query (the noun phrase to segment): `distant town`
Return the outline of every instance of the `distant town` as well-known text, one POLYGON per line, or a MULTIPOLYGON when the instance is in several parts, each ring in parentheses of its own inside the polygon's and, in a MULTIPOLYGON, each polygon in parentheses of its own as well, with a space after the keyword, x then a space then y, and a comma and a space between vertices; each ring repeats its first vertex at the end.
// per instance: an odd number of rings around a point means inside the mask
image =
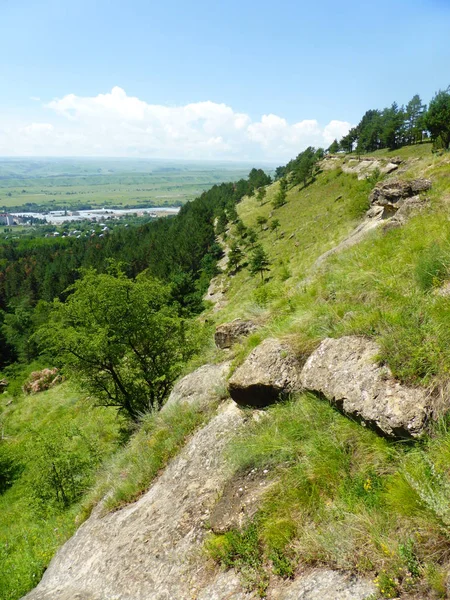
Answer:
POLYGON ((130 223, 143 222, 165 216, 175 215, 179 211, 179 207, 153 207, 146 209, 98 209, 67 211, 50 211, 43 213, 0 213, 0 226, 4 226, 3 234, 5 238, 14 237, 18 234, 24 234, 34 232, 34 236, 39 229, 39 236, 48 237, 103 237, 109 234, 113 227, 120 226, 128 227, 130 223))

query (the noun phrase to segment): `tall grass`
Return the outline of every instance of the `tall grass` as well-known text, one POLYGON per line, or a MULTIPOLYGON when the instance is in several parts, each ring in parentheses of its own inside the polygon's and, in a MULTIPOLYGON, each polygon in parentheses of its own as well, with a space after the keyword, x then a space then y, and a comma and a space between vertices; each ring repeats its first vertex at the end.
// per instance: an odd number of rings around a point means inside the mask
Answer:
POLYGON ((134 501, 147 489, 154 478, 185 443, 188 436, 197 428, 210 418, 214 410, 213 406, 206 410, 194 405, 192 406, 182 404, 158 413, 150 413, 144 416, 139 429, 126 445, 109 460, 105 462, 97 476, 96 483, 83 500, 82 507, 83 518, 87 517, 94 506, 103 499, 102 509, 107 512, 119 508, 124 504, 134 501))
POLYGON ((121 440, 121 425, 113 410, 91 409, 67 382, 50 390, 32 396, 16 395, 12 398, 6 395, 2 395, 0 417, 3 439, 0 443, 1 454, 7 459, 10 469, 8 481, 0 492, 0 599, 15 600, 21 597, 38 582, 55 551, 76 529, 76 519, 79 509, 78 502, 88 486, 94 481, 96 468, 104 458, 116 450, 121 440))
POLYGON ((176 406, 163 412, 144 415, 141 425, 131 436, 124 421, 118 420, 115 409, 94 408, 77 395, 68 382, 45 392, 31 396, 16 396, 10 405, 8 397, 2 398, 1 423, 5 439, 0 442, 0 596, 1 600, 16 600, 37 584, 58 547, 70 537, 96 504, 104 498, 103 510, 112 510, 134 500, 147 489, 153 479, 167 463, 181 448, 190 434, 213 414, 214 407, 203 411, 195 406, 176 406))
POLYGON ((244 573, 247 580, 257 581, 262 597, 271 571, 286 578, 292 576, 299 564, 324 565, 359 573, 374 578, 383 597, 392 598, 403 592, 414 592, 428 598, 444 597, 445 573, 450 565, 450 474, 448 470, 450 430, 444 421, 440 430, 418 447, 388 441, 344 417, 327 404, 311 395, 301 395, 292 401, 269 408, 265 418, 251 425, 229 445, 229 458, 237 471, 246 471, 258 466, 269 470, 276 483, 266 495, 255 520, 243 530, 210 537, 207 547, 211 556, 226 567, 233 566, 244 573))

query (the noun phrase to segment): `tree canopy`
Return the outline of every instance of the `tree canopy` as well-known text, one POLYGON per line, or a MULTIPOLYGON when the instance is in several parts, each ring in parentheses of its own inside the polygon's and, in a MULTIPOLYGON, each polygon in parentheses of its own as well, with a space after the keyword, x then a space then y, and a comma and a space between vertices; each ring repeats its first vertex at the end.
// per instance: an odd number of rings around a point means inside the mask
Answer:
POLYGON ((447 150, 450 146, 450 85, 446 90, 437 92, 431 101, 425 119, 426 127, 430 132, 433 140, 447 150))
POLYGON ((264 273, 270 271, 270 263, 269 258, 267 254, 261 245, 257 245, 252 254, 249 265, 249 270, 252 275, 260 274, 262 281, 264 281, 264 273))
POLYGON ((180 317, 177 304, 172 301, 169 287, 144 273, 134 280, 128 279, 119 269, 114 273, 99 274, 91 268, 72 286, 70 294, 65 303, 54 301, 49 323, 38 330, 38 337, 46 350, 52 353, 99 405, 115 407, 133 420, 138 420, 143 412, 159 409, 180 372, 183 363, 192 356, 197 347, 198 337, 198 326, 180 317))

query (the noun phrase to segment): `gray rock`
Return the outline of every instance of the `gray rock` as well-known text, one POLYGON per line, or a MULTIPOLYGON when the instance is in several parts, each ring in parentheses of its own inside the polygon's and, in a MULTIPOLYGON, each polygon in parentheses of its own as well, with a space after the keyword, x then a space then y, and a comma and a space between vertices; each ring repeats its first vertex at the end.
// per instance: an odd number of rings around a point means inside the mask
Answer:
POLYGON ((409 198, 418 194, 419 193, 430 189, 432 185, 431 181, 426 179, 418 179, 411 181, 395 179, 378 183, 372 191, 369 197, 370 205, 385 206, 389 206, 397 208, 402 199, 409 198))
POLYGON ((26 596, 27 600, 141 600, 191 600, 203 589, 217 590, 217 594, 201 597, 208 598, 243 600, 252 596, 244 594, 235 577, 223 582, 220 571, 210 568, 202 551, 206 530, 204 525, 217 498, 230 474, 223 454, 223 448, 232 435, 244 422, 243 414, 233 402, 227 402, 215 418, 193 436, 186 446, 138 501, 110 514, 103 515, 97 509, 55 556, 37 588, 26 596))
POLYGON ((300 389, 301 385, 300 379, 301 367, 297 359, 290 348, 276 339, 271 338, 263 341, 258 347, 254 349, 244 362, 233 374, 228 383, 228 389, 231 396, 237 403, 244 406, 263 407, 275 402, 285 395, 300 389))
MULTIPOLYGON (((257 600, 258 594, 245 589, 239 576, 232 570, 225 572, 213 567, 205 558, 203 544, 207 534, 205 525, 220 493, 231 475, 223 455, 224 448, 232 435, 244 425, 244 416, 233 402, 228 402, 204 428, 195 433, 187 445, 139 500, 113 513, 103 515, 100 508, 95 509, 91 516, 60 550, 52 561, 38 586, 26 596, 26 600, 176 600, 257 600)), ((369 585, 362 580, 326 570, 319 570, 288 583, 274 581, 268 591, 268 598, 280 600, 362 600, 364 591, 369 585)))
POLYGON ((380 169, 380 172, 385 175, 390 173, 398 169, 400 163, 390 162, 389 163, 380 169))
POLYGON ((432 187, 432 183, 431 180, 420 178, 422 179, 417 179, 410 182, 411 184, 411 188, 413 196, 414 195, 424 191, 428 191, 432 187))
POLYGON ((214 533, 224 533, 232 529, 242 529, 256 513, 260 506, 263 495, 274 482, 269 479, 268 469, 254 468, 250 472, 244 473, 238 472, 228 481, 219 500, 212 510, 209 519, 209 525, 214 533))
POLYGON ((229 373, 231 363, 227 362, 218 365, 208 364, 201 367, 179 380, 175 385, 164 407, 172 406, 180 402, 190 404, 198 403, 201 407, 205 407, 221 399, 226 391, 226 379, 229 373))
POLYGON ((432 412, 431 398, 423 390, 404 386, 394 379, 389 368, 377 366, 376 357, 379 353, 379 346, 371 340, 355 336, 348 336, 337 339, 325 339, 314 353, 308 359, 302 371, 301 380, 305 389, 321 393, 329 400, 335 404, 345 413, 390 436, 397 437, 414 437, 422 432, 432 412))
POLYGON ((215 339, 216 346, 220 348, 229 348, 241 338, 247 336, 256 331, 257 327, 252 321, 239 319, 236 319, 231 322, 222 324, 216 328, 215 339))
POLYGON ((435 289, 434 292, 435 295, 445 297, 450 297, 450 281, 446 281, 441 287, 435 289))
POLYGON ((318 569, 296 580, 288 585, 285 590, 273 596, 274 600, 364 600, 375 593, 376 589, 372 582, 362 578, 330 570, 318 569))
POLYGON ((405 199, 394 215, 390 221, 386 226, 389 228, 394 227, 398 227, 403 225, 413 216, 421 212, 426 205, 426 199, 421 198, 419 195, 417 195, 410 198, 405 199))

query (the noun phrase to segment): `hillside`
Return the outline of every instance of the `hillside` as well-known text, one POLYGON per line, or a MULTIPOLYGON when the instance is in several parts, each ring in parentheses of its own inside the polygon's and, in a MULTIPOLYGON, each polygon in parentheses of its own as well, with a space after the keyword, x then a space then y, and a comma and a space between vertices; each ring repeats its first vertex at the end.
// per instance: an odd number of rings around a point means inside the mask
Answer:
MULTIPOLYGON (((74 527, 74 520, 88 519, 52 562, 39 586, 26 597, 32 600, 69 599, 147 599, 248 600, 259 597, 282 600, 402 598, 447 598, 450 561, 449 528, 450 482, 448 467, 450 436, 446 414, 449 384, 449 308, 447 292, 450 275, 450 160, 447 154, 432 154, 430 143, 391 151, 383 150, 361 158, 339 154, 324 159, 307 185, 288 182, 285 203, 277 208, 272 204, 280 189, 280 180, 266 187, 266 197, 246 196, 236 205, 237 217, 218 234, 229 260, 233 251, 238 258, 230 269, 222 258, 223 271, 210 283, 208 308, 199 318, 213 328, 239 318, 249 324, 242 338, 226 332, 216 348, 210 335, 201 355, 191 363, 159 415, 149 417, 124 446, 103 450, 95 485, 66 515, 66 536, 74 527), (364 389, 375 386, 372 405, 349 408, 351 379, 364 389), (268 389, 289 397, 262 410, 260 399, 268 389), (258 244, 266 252, 268 264, 250 273, 258 244), (330 364, 320 363, 328 347, 339 343, 330 364), (240 401, 236 391, 247 394, 242 410, 229 396, 240 401), (333 392, 333 376, 341 391, 333 392)), ((67 387, 57 387, 38 396, 26 396, 11 404, 5 395, 3 419, 10 429, 23 412, 67 387)), ((11 584, 4 594, 8 600, 19 597, 11 584)), ((20 492, 16 482, 2 497, 20 492)), ((111 423, 111 436, 119 435, 111 423)))
MULTIPOLYGON (((264 326, 258 334, 258 341, 270 335, 288 336, 298 349, 308 350, 326 336, 337 337, 350 334, 367 335, 378 338, 383 347, 383 358, 402 381, 428 384, 439 374, 443 378, 447 344, 444 329, 446 300, 434 293, 446 278, 449 247, 448 202, 450 190, 448 156, 432 156, 430 145, 408 147, 393 153, 381 150, 374 158, 382 158, 381 168, 395 158, 404 160, 388 178, 407 180, 424 177, 432 180, 433 185, 421 212, 400 228, 379 228, 360 239, 356 246, 318 260, 324 254, 344 242, 363 220, 365 212, 369 209, 369 195, 380 176, 370 168, 370 156, 360 161, 368 165, 367 178, 357 179, 359 161, 350 156, 332 158, 324 161, 314 183, 304 188, 296 186, 287 192, 287 204, 275 210, 270 202, 277 190, 277 182, 269 188, 266 201, 261 207, 255 197, 244 199, 238 206, 239 215, 246 226, 258 230, 258 240, 266 250, 271 264, 267 282, 263 286, 258 277, 252 277, 246 268, 239 269, 236 275, 227 278, 226 306, 214 315, 215 322, 220 323, 236 318, 256 317, 264 326), (261 231, 257 224, 260 215, 269 220, 261 231), (275 218, 280 222, 277 230, 271 231, 269 225, 275 218)), ((231 235, 246 247, 232 227, 231 235)))

